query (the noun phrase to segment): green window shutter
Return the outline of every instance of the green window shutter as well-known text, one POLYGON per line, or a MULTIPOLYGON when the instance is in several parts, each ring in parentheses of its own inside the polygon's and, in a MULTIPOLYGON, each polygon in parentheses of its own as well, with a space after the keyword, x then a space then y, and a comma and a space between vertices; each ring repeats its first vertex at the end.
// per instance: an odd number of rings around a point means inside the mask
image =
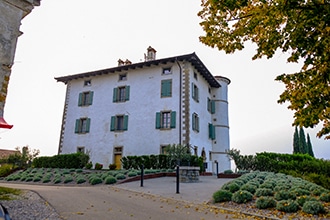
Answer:
POLYGON ((161 125, 161 113, 160 112, 156 112, 156 129, 160 129, 161 125))
POLYGON ((195 124, 196 122, 196 129, 199 133, 199 117, 197 115, 196 120, 195 124))
POLYGON ((92 91, 91 90, 88 102, 89 105, 92 105, 93 100, 93 96, 94 92, 92 91))
POLYGON ((211 111, 211 101, 208 97, 207 99, 207 109, 210 113, 211 111))
POLYGON ((196 92, 195 90, 196 95, 195 99, 197 100, 195 101, 199 101, 199 92, 198 87, 195 88, 196 92))
POLYGON ((118 95, 117 97, 118 92, 118 88, 114 88, 113 91, 113 102, 117 102, 117 99, 118 95))
POLYGON ((171 123, 170 127, 173 128, 177 127, 176 126, 176 113, 177 112, 173 111, 171 113, 171 123))
POLYGON ((90 118, 87 118, 86 121, 86 133, 89 133, 90 129, 90 118))
POLYGON ((172 80, 169 80, 167 84, 167 94, 169 97, 172 96, 172 80))
POLYGON ((194 83, 191 84, 192 90, 192 98, 195 99, 195 89, 194 91, 195 87, 194 89, 194 83))
POLYGON ((172 80, 162 80, 161 83, 161 97, 170 97, 172 94, 172 80))
POLYGON ((115 131, 115 127, 116 117, 114 116, 111 117, 110 131, 115 131))
POLYGON ((75 133, 79 133, 80 121, 80 119, 76 119, 75 128, 75 133))
POLYGON ((209 123, 209 138, 213 140, 215 139, 215 129, 214 125, 213 125, 209 123))
POLYGON ((79 93, 78 104, 78 106, 82 106, 82 99, 83 93, 79 93))
POLYGON ((213 99, 211 102, 211 113, 214 114, 215 112, 215 102, 213 99))
POLYGON ((124 131, 128 130, 128 115, 124 115, 124 125, 123 130, 126 130, 124 131))
POLYGON ((195 115, 193 112, 192 117, 192 129, 195 130, 195 124, 196 126, 195 121, 195 115))
POLYGON ((126 86, 125 89, 125 100, 128 101, 129 100, 130 92, 130 86, 126 86))

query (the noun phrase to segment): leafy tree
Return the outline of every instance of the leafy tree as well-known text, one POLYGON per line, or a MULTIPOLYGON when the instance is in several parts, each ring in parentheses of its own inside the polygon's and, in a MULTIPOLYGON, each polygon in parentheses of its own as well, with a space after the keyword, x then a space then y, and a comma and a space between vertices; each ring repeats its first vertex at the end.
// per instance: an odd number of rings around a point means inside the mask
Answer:
POLYGON ((32 150, 28 147, 30 146, 25 146, 21 148, 23 149, 22 150, 18 147, 15 148, 16 151, 22 153, 16 153, 8 157, 8 163, 14 164, 12 165, 14 166, 18 166, 18 168, 24 168, 29 167, 33 160, 35 158, 39 155, 40 151, 35 149, 32 150))
POLYGON ((296 125, 295 130, 293 138, 293 153, 299 153, 300 151, 299 147, 300 143, 299 139, 299 135, 298 130, 296 125))
POLYGON ((304 127, 300 127, 299 136, 299 152, 303 154, 306 154, 307 152, 307 145, 305 135, 303 128, 304 127))
POLYGON ((314 157, 314 155, 311 142, 309 134, 307 134, 307 152, 310 156, 314 157))
POLYGON ((313 127, 321 122, 323 126, 317 134, 319 138, 325 135, 325 139, 330 139, 330 74, 330 43, 329 39, 330 33, 330 5, 329 0, 296 0, 292 1, 272 0, 202 0, 202 9, 198 14, 202 19, 201 25, 205 32, 205 36, 200 36, 200 41, 208 46, 215 47, 228 53, 233 53, 237 50, 243 50, 245 41, 251 41, 256 44, 258 48, 256 53, 252 59, 257 59, 263 57, 272 58, 276 51, 289 52, 288 62, 296 62, 301 61, 303 64, 299 72, 279 75, 276 80, 281 81, 285 84, 286 89, 280 96, 279 103, 290 102, 288 108, 294 111, 294 125, 308 127, 313 127))

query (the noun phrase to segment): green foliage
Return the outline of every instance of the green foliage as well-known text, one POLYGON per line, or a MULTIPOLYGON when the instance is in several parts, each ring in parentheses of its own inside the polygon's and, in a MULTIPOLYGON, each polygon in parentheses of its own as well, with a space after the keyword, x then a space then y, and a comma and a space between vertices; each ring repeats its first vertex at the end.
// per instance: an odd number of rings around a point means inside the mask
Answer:
POLYGON ((317 201, 317 199, 315 197, 303 195, 304 196, 300 196, 296 198, 296 201, 299 205, 300 206, 302 207, 303 206, 305 202, 310 201, 317 201))
POLYGON ((326 202, 330 202, 330 192, 328 191, 329 192, 325 192, 320 195, 320 200, 326 202))
POLYGON ((222 189, 227 190, 233 193, 239 190, 240 188, 240 187, 237 183, 233 181, 234 182, 230 182, 228 183, 223 185, 222 188, 222 189))
POLYGON ((323 121, 323 127, 316 136, 321 137, 330 138, 330 123, 329 114, 330 110, 329 99, 329 87, 330 81, 329 74, 330 66, 329 62, 330 58, 330 48, 329 33, 330 23, 328 2, 322 1, 284 1, 280 0, 268 1, 261 0, 257 1, 247 0, 243 1, 213 0, 206 0, 202 2, 202 9, 198 14, 202 20, 200 24, 205 32, 205 35, 200 37, 200 41, 208 46, 215 47, 228 53, 233 53, 238 50, 243 50, 245 41, 251 41, 257 45, 257 49, 253 59, 258 59, 263 57, 272 58, 276 51, 289 52, 289 56, 286 62, 303 62, 301 69, 295 73, 282 74, 275 79, 284 82, 286 89, 280 96, 279 103, 290 102, 288 108, 294 111, 294 125, 308 127, 313 127, 323 121))
POLYGON ((290 191, 280 190, 282 191, 279 191, 274 194, 274 198, 278 201, 292 199, 290 200, 295 200, 296 198, 296 194, 290 191))
POLYGON ((92 178, 89 180, 89 181, 91 185, 94 185, 99 184, 103 182, 101 178, 96 176, 92 178))
POLYGON ((65 154, 57 155, 50 157, 39 157, 34 159, 32 163, 33 167, 40 168, 65 168, 69 169, 72 168, 76 168, 76 169, 85 167, 89 160, 89 155, 81 153, 75 153, 71 154, 65 154))
POLYGON ((13 166, 17 166, 19 169, 23 169, 29 167, 32 161, 39 155, 40 151, 35 149, 31 150, 28 145, 21 148, 23 149, 21 149, 18 147, 15 148, 17 152, 17 153, 10 155, 9 156, 7 159, 7 163, 13 164, 13 166))
POLYGON ((64 177, 64 181, 62 182, 67 183, 68 183, 73 181, 73 177, 70 175, 65 175, 64 177))
POLYGON ((255 194, 257 197, 266 196, 273 196, 274 193, 272 192, 274 191, 268 188, 259 188, 257 189, 256 190, 255 194))
POLYGON ((77 184, 81 184, 86 182, 86 180, 84 176, 78 176, 76 180, 77 184))
POLYGON ((249 184, 251 183, 249 182, 245 184, 239 189, 241 190, 245 190, 251 193, 252 194, 254 194, 256 192, 257 186, 253 184, 249 184))
POLYGON ((246 203, 250 201, 252 201, 253 196, 250 192, 243 190, 238 190, 240 191, 236 191, 232 196, 232 201, 236 202, 237 203, 246 203))
POLYGON ((131 171, 127 174, 129 178, 130 177, 134 177, 137 176, 137 173, 133 171, 131 171))
POLYGON ((316 215, 320 213, 324 213, 325 211, 324 207, 322 203, 318 201, 306 201, 303 206, 302 209, 305 212, 309 214, 311 214, 316 215))
POLYGON ((85 165, 86 169, 91 169, 93 166, 92 162, 89 162, 85 165))
POLYGON ((95 170, 101 170, 103 167, 103 165, 99 163, 95 163, 95 170))
POLYGON ((1 165, 0 170, 0 177, 4 177, 12 173, 12 169, 13 170, 11 165, 7 164, 3 164, 5 165, 1 165))
POLYGON ((229 191, 225 190, 220 190, 218 191, 213 194, 213 198, 215 203, 230 201, 231 201, 232 195, 233 194, 229 191))
POLYGON ((123 174, 119 173, 120 174, 116 175, 116 179, 119 180, 127 179, 125 178, 127 177, 123 174))
POLYGON ((276 207, 277 210, 285 212, 289 212, 290 213, 298 211, 299 207, 298 203, 293 200, 280 200, 282 201, 278 201, 276 207))
POLYGON ((108 176, 105 180, 105 184, 114 184, 118 181, 117 180, 116 178, 112 176, 108 176))
POLYGON ((256 201, 256 207, 260 209, 264 209, 276 207, 276 201, 271 197, 266 197, 263 196, 259 197, 256 201))
POLYGON ((224 170, 224 172, 222 173, 227 174, 233 174, 233 171, 231 170, 224 170))
POLYGON ((117 166, 116 164, 110 164, 109 167, 110 170, 115 170, 117 166))

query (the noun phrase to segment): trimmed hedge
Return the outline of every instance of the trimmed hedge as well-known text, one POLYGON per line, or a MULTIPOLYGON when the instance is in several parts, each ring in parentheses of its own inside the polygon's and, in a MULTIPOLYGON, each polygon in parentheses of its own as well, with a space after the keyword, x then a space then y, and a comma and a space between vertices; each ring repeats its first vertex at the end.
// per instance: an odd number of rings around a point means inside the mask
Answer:
POLYGON ((85 167, 89 160, 89 156, 85 154, 81 153, 75 153, 71 154, 67 154, 57 155, 50 157, 45 156, 41 157, 35 158, 32 163, 32 166, 36 168, 66 168, 71 169, 69 168, 74 168, 76 169, 85 167))

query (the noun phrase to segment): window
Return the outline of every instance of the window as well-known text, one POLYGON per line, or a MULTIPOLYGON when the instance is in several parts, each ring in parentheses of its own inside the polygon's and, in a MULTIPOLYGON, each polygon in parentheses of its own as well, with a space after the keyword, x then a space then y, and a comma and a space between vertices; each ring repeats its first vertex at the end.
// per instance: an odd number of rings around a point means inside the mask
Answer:
POLYGON ((85 153, 85 147, 77 147, 77 153, 85 153))
POLYGON ((172 74, 171 67, 166 67, 168 68, 163 68, 162 70, 162 74, 165 75, 167 75, 172 74))
POLYGON ((89 91, 85 92, 79 93, 78 104, 78 106, 87 106, 92 105, 93 99, 93 91, 89 91))
POLYGON ((198 80, 197 75, 197 73, 195 71, 193 74, 195 79, 198 80))
POLYGON ((116 116, 112 116, 111 119, 110 131, 126 131, 128 128, 128 115, 118 115, 116 116))
POLYGON ((85 80, 84 82, 84 86, 91 86, 91 80, 85 80))
POLYGON ((215 101, 210 99, 211 98, 207 98, 207 110, 212 114, 216 113, 215 112, 215 101))
POLYGON ((192 115, 192 129, 195 131, 199 132, 199 119, 198 114, 194 113, 192 115))
POLYGON ((168 80, 162 80, 161 83, 161 97, 171 97, 172 95, 172 80, 170 79, 168 80))
POLYGON ((166 129, 175 128, 176 124, 176 112, 174 111, 163 111, 161 112, 157 112, 156 115, 156 129, 166 129))
POLYGON ((81 134, 85 133, 89 133, 90 127, 90 118, 81 118, 76 120, 75 129, 75 133, 81 134))
POLYGON ((209 129, 209 138, 213 140, 215 139, 215 126, 214 125, 209 123, 208 125, 209 129))
POLYGON ((127 80, 127 74, 126 73, 124 74, 119 74, 119 81, 123 81, 127 80))
POLYGON ((167 153, 166 150, 168 146, 169 145, 164 145, 160 146, 160 154, 166 154, 167 153))
POLYGON ((123 86, 121 87, 117 87, 113 89, 113 102, 124 102, 129 100, 130 86, 123 86))
POLYGON ((196 86, 193 82, 192 84, 192 97, 197 103, 199 100, 199 93, 197 85, 196 86))

